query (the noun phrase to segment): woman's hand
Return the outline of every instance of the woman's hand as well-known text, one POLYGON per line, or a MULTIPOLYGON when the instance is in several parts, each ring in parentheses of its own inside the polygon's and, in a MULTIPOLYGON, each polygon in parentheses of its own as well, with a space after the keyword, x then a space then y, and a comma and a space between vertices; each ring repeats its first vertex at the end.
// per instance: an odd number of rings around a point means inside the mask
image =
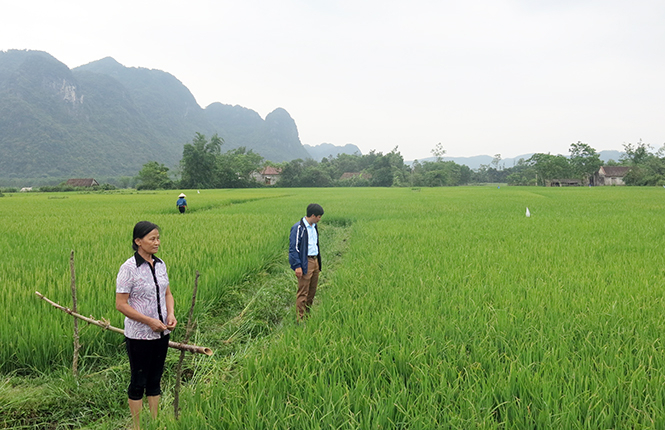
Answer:
MULTIPOLYGON (((158 319, 149 317, 140 313, 134 309, 128 304, 129 294, 127 293, 116 293, 116 309, 129 318, 148 325, 153 332, 162 332, 166 330, 171 330, 176 326, 177 321, 174 315, 170 311, 167 316, 166 324, 158 319)), ((169 292, 167 299, 167 306, 173 309, 173 299, 169 292)))
POLYGON ((165 331, 168 327, 158 319, 152 318, 151 317, 148 323, 149 327, 151 328, 153 332, 161 332, 165 331))
POLYGON ((174 299, 169 286, 168 285, 165 294, 165 298, 167 311, 166 326, 169 330, 173 330, 177 324, 177 321, 175 317, 174 308, 174 299))
POLYGON ((167 317, 166 328, 170 330, 173 330, 177 324, 177 321, 174 315, 168 315, 167 317))

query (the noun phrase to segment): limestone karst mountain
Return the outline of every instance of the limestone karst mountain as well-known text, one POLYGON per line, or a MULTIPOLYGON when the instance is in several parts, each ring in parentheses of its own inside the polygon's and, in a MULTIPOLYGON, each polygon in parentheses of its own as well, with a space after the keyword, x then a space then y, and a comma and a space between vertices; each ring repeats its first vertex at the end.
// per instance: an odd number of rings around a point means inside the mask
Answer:
POLYGON ((143 164, 153 160, 174 168, 182 156, 183 145, 191 141, 196 131, 211 136, 216 132, 226 140, 222 151, 243 146, 261 154, 264 158, 278 162, 310 157, 300 142, 295 122, 284 109, 278 108, 263 119, 251 109, 214 103, 204 109, 199 106, 190 91, 174 76, 164 71, 126 67, 109 57, 71 69, 46 52, 10 50, 0 53, 0 178, 84 176, 115 176, 136 174, 143 164))

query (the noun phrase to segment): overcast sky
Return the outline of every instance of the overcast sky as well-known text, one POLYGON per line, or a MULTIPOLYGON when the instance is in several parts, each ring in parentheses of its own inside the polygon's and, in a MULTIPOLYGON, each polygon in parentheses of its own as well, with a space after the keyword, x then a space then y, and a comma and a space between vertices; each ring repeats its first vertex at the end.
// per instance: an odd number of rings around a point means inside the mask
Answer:
POLYGON ((1 3, 0 50, 31 49, 46 51, 71 68, 110 56, 126 66, 168 71, 186 85, 203 108, 215 101, 255 109, 263 117, 279 106, 287 110, 296 122, 303 145, 354 143, 365 153, 373 149, 386 153, 396 147, 407 160, 427 158, 440 141, 449 156, 500 155, 505 159, 534 151, 567 154, 571 143, 582 141, 598 150, 623 149, 623 144, 642 141, 659 149, 665 142, 665 0, 415 0, 405 1, 377 0, 310 1, 300 0, 166 0, 101 2, 86 0, 23 0, 1 3))

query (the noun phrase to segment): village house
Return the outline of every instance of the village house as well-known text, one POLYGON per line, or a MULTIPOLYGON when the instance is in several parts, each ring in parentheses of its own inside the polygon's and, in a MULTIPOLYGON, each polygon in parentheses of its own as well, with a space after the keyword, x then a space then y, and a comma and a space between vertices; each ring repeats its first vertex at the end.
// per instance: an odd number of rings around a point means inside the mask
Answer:
POLYGON ((581 186, 582 184, 581 180, 577 179, 554 179, 547 181, 547 186, 550 187, 564 187, 577 186, 581 186))
POLYGON ((624 178, 630 169, 632 167, 620 166, 601 166, 597 172, 592 176, 592 184, 596 186, 620 186, 625 185, 624 178))
POLYGON ((67 180, 66 185, 74 187, 88 187, 97 186, 100 184, 93 178, 75 178, 67 180))
POLYGON ((266 185, 275 185, 279 180, 282 169, 273 167, 272 166, 268 166, 259 171, 253 172, 251 176, 258 182, 262 183, 266 185))

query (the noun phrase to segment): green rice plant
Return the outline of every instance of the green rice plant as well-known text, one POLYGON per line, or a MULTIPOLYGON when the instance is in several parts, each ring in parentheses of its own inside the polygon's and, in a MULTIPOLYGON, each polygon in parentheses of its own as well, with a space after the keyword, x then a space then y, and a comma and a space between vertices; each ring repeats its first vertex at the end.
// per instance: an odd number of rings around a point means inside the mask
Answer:
MULTIPOLYGON (((69 258, 71 250, 75 251, 79 312, 100 319, 108 319, 113 326, 122 327, 124 317, 115 310, 115 276, 120 265, 132 255, 131 234, 133 226, 137 221, 147 219, 161 225, 163 244, 159 254, 166 262, 180 320, 184 320, 197 269, 201 274, 200 307, 204 309, 222 306, 226 297, 233 294, 231 287, 276 258, 286 233, 273 230, 268 221, 244 228, 249 219, 244 214, 233 214, 233 205, 240 202, 279 198, 278 194, 251 190, 247 193, 220 190, 201 193, 200 202, 190 198, 192 208, 199 206, 206 208, 182 216, 177 213, 172 196, 165 193, 100 195, 96 194, 68 194, 62 199, 50 199, 44 194, 15 195, 3 201, 0 209, 4 222, 0 229, 0 246, 6 257, 0 263, 0 278, 8 293, 0 296, 1 304, 12 312, 2 313, 0 324, 13 329, 0 332, 2 348, 0 366, 3 371, 51 368, 55 362, 65 366, 71 359, 72 318, 36 299, 34 292, 38 291, 65 306, 71 306, 69 258)), ((92 357, 117 349, 122 339, 115 334, 84 326, 81 335, 83 354, 92 357)))
MULTIPOLYGON (((196 358, 182 398, 180 421, 165 413, 148 428, 299 428, 519 429, 528 428, 664 428, 664 356, 662 345, 665 266, 659 244, 664 232, 662 189, 607 187, 569 189, 469 187, 465 188, 377 189, 207 190, 200 193, 200 208, 183 216, 174 214, 172 196, 166 193, 144 194, 76 195, 50 200, 37 194, 0 199, 0 214, 11 222, 0 227, 0 245, 9 257, 0 262, 0 279, 10 292, 1 299, 5 309, 14 309, 0 323, 16 330, 1 333, 3 370, 66 366, 71 355, 70 317, 49 309, 32 296, 35 283, 49 297, 67 304, 69 292, 68 251, 76 249, 81 308, 120 325, 121 317, 113 308, 115 273, 130 252, 131 226, 140 219, 148 219, 162 226, 163 248, 160 254, 167 264, 182 324, 196 269, 201 271, 199 313, 201 321, 195 341, 216 343, 222 352, 211 358, 196 358), (288 314, 289 283, 296 284, 288 269, 270 268, 285 263, 289 229, 311 201, 322 204, 326 212, 321 223, 324 279, 311 317, 300 326, 288 314), (237 332, 244 337, 231 349, 220 346, 237 332), (275 314, 284 321, 275 329, 265 329, 275 314), (326 262, 336 258, 334 270, 327 270, 326 262), (266 304, 276 303, 274 313, 266 304)), ((118 338, 86 327, 83 339, 89 359, 119 350, 118 338)))
POLYGON ((312 317, 304 326, 289 326, 275 341, 245 356, 231 380, 192 387, 198 396, 176 428, 186 428, 186 416, 204 417, 222 427, 290 428, 658 428, 663 425, 663 354, 660 350, 663 258, 656 245, 662 234, 662 205, 657 198, 658 189, 601 189, 458 188, 454 189, 424 189, 418 194, 399 189, 355 191, 325 205, 328 214, 343 209, 353 221, 348 252, 323 291, 312 317), (533 216, 524 216, 527 205, 533 216))

